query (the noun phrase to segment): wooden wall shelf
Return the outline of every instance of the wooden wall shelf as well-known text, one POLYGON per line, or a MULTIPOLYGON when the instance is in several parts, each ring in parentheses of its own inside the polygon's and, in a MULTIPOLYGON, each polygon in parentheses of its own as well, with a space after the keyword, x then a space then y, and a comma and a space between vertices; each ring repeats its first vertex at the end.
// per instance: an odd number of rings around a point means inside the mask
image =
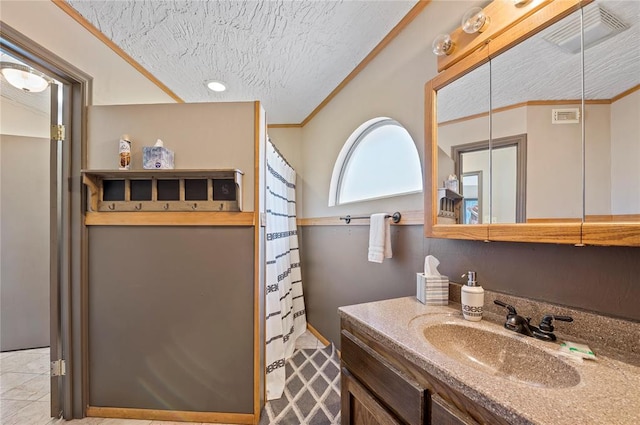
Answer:
POLYGON ((91 212, 131 213, 208 212, 242 212, 242 171, 235 169, 228 170, 82 170, 83 182, 89 189, 89 208, 91 212))
POLYGON ((197 211, 195 212, 121 212, 117 213, 89 212, 85 213, 85 225, 90 226, 254 226, 254 212, 207 212, 197 211))
POLYGON ((460 223, 460 208, 463 196, 452 190, 444 188, 438 188, 438 199, 437 224, 456 224, 460 223))

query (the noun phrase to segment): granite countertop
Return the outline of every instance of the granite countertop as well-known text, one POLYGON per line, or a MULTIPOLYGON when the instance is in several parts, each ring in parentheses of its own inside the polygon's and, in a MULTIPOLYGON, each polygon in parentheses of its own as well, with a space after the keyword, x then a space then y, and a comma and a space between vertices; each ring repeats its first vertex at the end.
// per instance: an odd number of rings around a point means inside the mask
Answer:
MULTIPOLYGON (((640 424, 640 367, 633 364, 599 354, 594 348, 597 360, 574 360, 559 353, 559 342, 547 342, 517 334, 487 320, 476 322, 465 321, 462 317, 459 304, 452 303, 448 306, 425 306, 413 297, 406 297, 343 307, 339 309, 340 317, 378 341, 382 342, 402 356, 490 411, 506 419, 512 424, 546 424, 550 425, 575 424, 640 424), (438 350, 425 339, 423 332, 426 327, 444 323, 475 327, 503 335, 544 351, 576 371, 580 378, 578 385, 559 388, 533 386, 527 383, 492 375, 461 363, 438 350)), ((541 374, 545 373, 545 363, 539 365, 541 374)))

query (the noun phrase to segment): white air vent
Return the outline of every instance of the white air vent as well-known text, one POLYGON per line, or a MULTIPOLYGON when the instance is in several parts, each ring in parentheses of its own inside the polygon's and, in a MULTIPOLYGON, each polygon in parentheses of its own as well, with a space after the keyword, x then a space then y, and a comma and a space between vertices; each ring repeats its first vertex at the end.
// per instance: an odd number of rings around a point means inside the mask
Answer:
MULTIPOLYGON (((586 49, 595 45, 614 35, 619 33, 631 27, 602 7, 598 6, 589 8, 583 12, 584 32, 584 45, 586 49)), ((548 35, 544 36, 545 40, 572 54, 580 52, 581 46, 581 41, 580 20, 579 16, 576 16, 564 25, 548 35)))
POLYGON ((574 124, 580 122, 580 112, 579 108, 567 108, 565 109, 552 109, 552 124, 574 124))

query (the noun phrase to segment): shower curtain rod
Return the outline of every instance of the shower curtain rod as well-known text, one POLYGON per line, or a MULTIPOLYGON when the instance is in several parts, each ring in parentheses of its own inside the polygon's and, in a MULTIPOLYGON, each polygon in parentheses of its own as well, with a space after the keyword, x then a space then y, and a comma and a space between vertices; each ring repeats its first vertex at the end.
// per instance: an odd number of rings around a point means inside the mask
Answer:
POLYGON ((271 140, 269 136, 267 136, 269 142, 275 151, 286 164, 288 166, 295 171, 295 169, 287 160, 282 154, 271 140))
MULTIPOLYGON (((351 220, 365 219, 369 219, 371 217, 369 216, 363 216, 353 217, 349 215, 348 215, 344 217, 340 217, 339 216, 340 220, 345 220, 346 224, 349 224, 351 220)), ((395 212, 391 215, 387 214, 384 218, 392 218, 393 223, 397 223, 400 222, 401 218, 401 213, 399 212, 395 212)))

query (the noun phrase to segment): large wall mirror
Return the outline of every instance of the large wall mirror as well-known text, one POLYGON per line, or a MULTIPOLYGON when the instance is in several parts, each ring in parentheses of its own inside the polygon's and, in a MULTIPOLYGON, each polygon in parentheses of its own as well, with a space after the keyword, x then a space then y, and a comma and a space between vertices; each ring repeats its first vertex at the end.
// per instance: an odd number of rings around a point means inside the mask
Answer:
POLYGON ((425 200, 425 231, 427 236, 493 240, 640 246, 640 1, 595 0, 574 2, 575 7, 556 11, 552 3, 499 36, 427 84, 427 153, 433 163, 432 196, 425 200))

